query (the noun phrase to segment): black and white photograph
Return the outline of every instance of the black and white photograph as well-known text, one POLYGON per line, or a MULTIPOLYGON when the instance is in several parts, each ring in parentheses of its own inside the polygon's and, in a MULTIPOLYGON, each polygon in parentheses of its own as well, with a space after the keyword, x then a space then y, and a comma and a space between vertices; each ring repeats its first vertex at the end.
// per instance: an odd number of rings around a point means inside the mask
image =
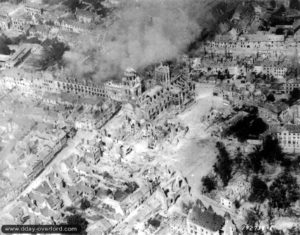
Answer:
POLYGON ((0 0, 0 235, 246 235, 300 235, 300 0, 0 0))

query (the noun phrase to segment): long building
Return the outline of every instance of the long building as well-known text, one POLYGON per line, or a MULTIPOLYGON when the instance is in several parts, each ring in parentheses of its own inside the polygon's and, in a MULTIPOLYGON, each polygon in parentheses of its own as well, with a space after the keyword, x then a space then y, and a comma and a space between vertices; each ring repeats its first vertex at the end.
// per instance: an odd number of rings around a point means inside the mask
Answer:
POLYGON ((283 151, 287 153, 300 153, 300 125, 286 124, 288 125, 280 126, 274 126, 271 128, 273 133, 275 133, 279 141, 280 146, 281 146, 283 151))
POLYGON ((75 80, 67 79, 59 77, 47 72, 31 73, 15 68, 2 71, 1 75, 0 84, 9 89, 16 88, 26 94, 36 94, 36 92, 46 93, 47 92, 57 93, 64 92, 81 95, 93 96, 110 99, 122 103, 132 102, 138 104, 146 120, 153 120, 163 111, 167 109, 172 105, 178 112, 193 102, 195 98, 195 83, 189 79, 186 74, 182 73, 171 77, 169 67, 160 65, 162 66, 156 68, 155 73, 153 87, 149 87, 145 92, 142 92, 142 83, 141 79, 133 69, 127 69, 124 74, 121 83, 115 83, 110 81, 100 86, 95 86, 94 84, 80 83, 75 80))

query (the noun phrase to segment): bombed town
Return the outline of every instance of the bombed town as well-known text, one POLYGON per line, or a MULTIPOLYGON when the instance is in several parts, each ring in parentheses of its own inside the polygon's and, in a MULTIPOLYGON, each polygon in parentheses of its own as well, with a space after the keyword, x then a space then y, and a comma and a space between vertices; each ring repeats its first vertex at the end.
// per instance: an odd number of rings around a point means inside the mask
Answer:
POLYGON ((300 235, 300 0, 0 0, 0 234, 155 235, 300 235))

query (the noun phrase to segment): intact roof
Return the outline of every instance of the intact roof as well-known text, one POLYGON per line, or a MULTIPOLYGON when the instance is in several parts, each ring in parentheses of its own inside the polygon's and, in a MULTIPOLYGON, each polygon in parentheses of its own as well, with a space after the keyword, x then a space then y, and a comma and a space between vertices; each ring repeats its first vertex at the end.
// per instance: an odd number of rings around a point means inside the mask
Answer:
POLYGON ((192 210, 188 216, 188 219, 192 222, 204 228, 214 232, 219 231, 223 226, 225 222, 225 219, 221 216, 217 215, 212 209, 210 206, 207 210, 202 210, 200 207, 196 206, 194 206, 192 210))

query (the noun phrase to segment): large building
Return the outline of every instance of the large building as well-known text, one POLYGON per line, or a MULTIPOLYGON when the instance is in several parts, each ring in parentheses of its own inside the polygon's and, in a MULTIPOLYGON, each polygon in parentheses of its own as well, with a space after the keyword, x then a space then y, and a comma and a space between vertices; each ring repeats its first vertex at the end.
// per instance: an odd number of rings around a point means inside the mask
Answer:
POLYGON ((142 91, 142 86, 141 79, 137 74, 135 70, 131 68, 128 68, 124 73, 124 75, 121 83, 115 83, 112 81, 107 82, 104 86, 108 96, 112 99, 118 101, 122 102, 132 100, 137 100, 137 98, 141 95, 142 91))
POLYGON ((165 66, 161 64, 161 65, 155 68, 154 76, 155 80, 156 82, 157 80, 157 83, 166 85, 170 85, 170 70, 168 66, 165 66))
POLYGON ((210 59, 203 59, 197 58, 195 59, 194 59, 192 67, 194 71, 201 73, 205 75, 211 75, 215 76, 219 74, 220 73, 228 73, 228 74, 236 77, 242 75, 240 76, 245 76, 247 71, 246 70, 245 66, 241 65, 239 65, 237 60, 227 60, 223 58, 221 60, 215 59, 216 60, 210 59))
POLYGON ((300 80, 298 79, 291 79, 287 80, 283 85, 284 87, 284 91, 286 94, 290 94, 294 89, 300 89, 300 80))
MULTIPOLYGON (((97 86, 91 83, 85 82, 78 82, 78 80, 66 77, 63 73, 59 74, 53 74, 45 72, 32 74, 17 68, 12 69, 8 69, 2 72, 2 78, 0 81, 4 86, 10 89, 15 87, 27 94, 32 94, 38 92, 47 92, 58 93, 63 92, 81 95, 94 96, 104 98, 108 98, 115 101, 125 103, 132 103, 138 106, 146 120, 153 120, 162 112, 172 106, 176 112, 182 110, 194 102, 195 96, 195 83, 184 74, 178 74, 171 78, 170 75, 169 67, 165 66, 160 66, 155 71, 154 85, 142 93, 142 85, 141 78, 137 75, 136 71, 130 68, 126 70, 122 79, 121 83, 117 83, 110 81, 103 85, 97 86)), ((20 63, 18 59, 13 59, 14 63, 9 66, 13 67, 20 63)), ((24 56, 19 56, 22 60, 24 56)))
POLYGON ((259 73, 265 74, 266 75, 270 75, 278 79, 284 79, 287 71, 287 66, 284 64, 265 62, 265 61, 258 64, 256 63, 254 66, 254 72, 259 73))
POLYGON ((38 15, 41 16, 44 12, 44 10, 42 6, 35 4, 29 4, 28 2, 25 6, 25 9, 28 14, 32 16, 38 15))
POLYGON ((225 219, 223 217, 216 214, 210 206, 207 210, 202 203, 203 202, 199 202, 192 208, 188 215, 187 220, 187 231, 189 235, 218 235, 222 234, 221 231, 225 223, 225 219))
POLYGON ((238 235, 236 226, 228 213, 226 213, 224 217, 216 214, 213 210, 211 206, 206 208, 200 200, 197 200, 196 203, 190 211, 187 217, 187 234, 190 235, 238 235))
POLYGON ((168 109, 172 106, 175 111, 179 111, 185 108, 194 101, 195 97, 195 84, 184 74, 179 74, 172 77, 170 75, 170 71, 168 66, 161 65, 155 69, 154 78, 153 82, 154 86, 149 88, 143 93, 139 97, 137 102, 143 115, 146 120, 154 120, 161 113, 168 109))
POLYGON ((300 153, 300 125, 286 124, 288 125, 286 125, 282 127, 280 126, 276 126, 273 131, 275 132, 283 151, 289 153, 300 153))
POLYGON ((144 117, 148 120, 153 120, 162 112, 169 108, 171 104, 170 90, 167 88, 161 87, 163 86, 156 85, 156 86, 144 92, 139 98, 140 108, 142 111, 144 117))
POLYGON ((0 15, 0 30, 4 30, 2 31, 7 30, 10 26, 10 22, 11 22, 10 18, 6 15, 0 15))
POLYGON ((290 123, 298 125, 300 125, 300 107, 299 103, 297 103, 292 106, 289 107, 281 112, 279 117, 282 123, 290 123))

